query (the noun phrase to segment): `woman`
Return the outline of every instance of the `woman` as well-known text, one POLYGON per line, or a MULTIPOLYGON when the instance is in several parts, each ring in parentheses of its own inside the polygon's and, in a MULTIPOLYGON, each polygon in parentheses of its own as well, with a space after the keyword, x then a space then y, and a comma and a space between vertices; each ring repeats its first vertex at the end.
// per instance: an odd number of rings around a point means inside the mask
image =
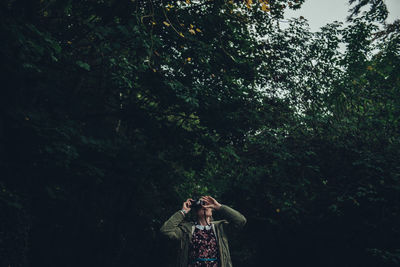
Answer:
POLYGON ((177 267, 231 267, 232 265, 225 228, 229 227, 240 228, 244 226, 246 222, 246 218, 237 211, 225 205, 222 205, 216 200, 210 196, 203 196, 197 202, 192 199, 187 199, 183 204, 182 210, 178 211, 167 220, 160 229, 162 233, 171 239, 178 240, 180 244, 177 267), (189 222, 185 220, 186 214, 193 210, 196 217, 196 222, 189 222), (225 219, 217 221, 212 221, 212 216, 214 209, 225 219))

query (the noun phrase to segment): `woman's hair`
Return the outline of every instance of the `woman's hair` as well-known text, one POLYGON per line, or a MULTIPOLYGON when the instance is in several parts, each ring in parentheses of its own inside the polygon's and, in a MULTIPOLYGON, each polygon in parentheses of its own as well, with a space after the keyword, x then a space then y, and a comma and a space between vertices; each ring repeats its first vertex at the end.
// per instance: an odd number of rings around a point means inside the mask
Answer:
MULTIPOLYGON (((192 214, 194 221, 197 221, 198 219, 198 210, 202 207, 200 206, 196 207, 193 207, 192 210, 193 213, 192 214)), ((210 218, 210 222, 212 222, 214 220, 212 215, 210 218)))

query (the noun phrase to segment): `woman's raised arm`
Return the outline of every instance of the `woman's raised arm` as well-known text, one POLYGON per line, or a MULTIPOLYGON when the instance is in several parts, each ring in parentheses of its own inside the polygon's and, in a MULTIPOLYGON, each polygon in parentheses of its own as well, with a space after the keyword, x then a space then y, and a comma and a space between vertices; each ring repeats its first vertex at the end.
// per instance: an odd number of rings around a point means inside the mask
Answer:
POLYGON ((180 229, 179 224, 184 220, 185 214, 186 214, 191 210, 190 205, 191 207, 191 199, 188 199, 183 203, 182 210, 178 211, 171 216, 162 226, 160 229, 160 232, 169 238, 172 239, 178 240, 182 238, 183 232, 182 234, 182 229, 180 229))
POLYGON ((226 205, 222 205, 216 200, 212 197, 210 196, 205 196, 201 198, 207 203, 203 206, 206 207, 213 208, 219 212, 225 219, 235 227, 237 228, 241 228, 245 225, 247 221, 246 219, 241 213, 226 205))

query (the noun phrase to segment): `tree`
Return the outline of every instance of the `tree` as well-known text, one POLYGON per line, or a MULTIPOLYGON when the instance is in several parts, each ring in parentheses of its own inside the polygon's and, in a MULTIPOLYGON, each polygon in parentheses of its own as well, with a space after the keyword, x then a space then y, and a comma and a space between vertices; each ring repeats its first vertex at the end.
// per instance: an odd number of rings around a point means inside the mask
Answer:
POLYGON ((398 197, 399 105, 399 79, 398 28, 396 23, 380 29, 371 22, 383 21, 386 7, 378 1, 356 1, 350 26, 344 28, 340 23, 329 24, 317 33, 310 33, 305 18, 293 19, 285 30, 279 24, 285 8, 299 8, 304 1, 221 1, 20 1, 2 2, 0 28, 5 41, 0 44, 2 81, 0 133, 1 139, 1 207, 6 219, 0 224, 1 264, 7 266, 46 265, 50 266, 91 265, 172 265, 174 249, 157 236, 159 226, 180 204, 182 199, 197 194, 211 193, 223 202, 236 207, 249 218, 249 226, 242 235, 232 239, 232 254, 235 264, 242 266, 261 266, 268 254, 271 262, 283 266, 305 262, 309 265, 357 266, 363 258, 363 266, 388 266, 398 263, 398 197), (372 3, 372 9, 363 16, 357 15, 359 7, 372 3), (347 47, 345 53, 338 49, 341 44, 347 47))

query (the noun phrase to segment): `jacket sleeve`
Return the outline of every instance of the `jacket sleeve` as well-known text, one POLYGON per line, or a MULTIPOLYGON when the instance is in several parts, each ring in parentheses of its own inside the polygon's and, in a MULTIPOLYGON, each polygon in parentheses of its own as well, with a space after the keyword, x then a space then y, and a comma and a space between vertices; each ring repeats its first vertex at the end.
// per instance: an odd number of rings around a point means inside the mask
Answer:
POLYGON ((227 220, 229 224, 231 224, 236 228, 240 229, 241 228, 246 224, 247 220, 242 214, 226 205, 221 205, 220 209, 218 209, 218 211, 221 215, 221 216, 227 220))
POLYGON ((179 224, 183 221, 184 217, 184 215, 179 211, 178 211, 172 215, 162 226, 159 231, 164 235, 171 239, 177 240, 181 239, 183 234, 182 230, 179 226, 179 224))

